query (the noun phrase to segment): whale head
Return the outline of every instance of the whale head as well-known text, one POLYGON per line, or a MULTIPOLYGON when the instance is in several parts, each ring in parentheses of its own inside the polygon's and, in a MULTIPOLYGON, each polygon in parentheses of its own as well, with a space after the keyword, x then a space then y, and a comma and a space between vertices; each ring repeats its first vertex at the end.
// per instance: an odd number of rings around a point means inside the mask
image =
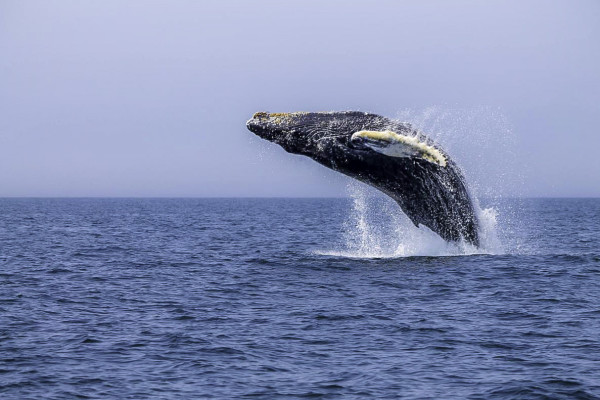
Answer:
POLYGON ((296 154, 310 155, 323 149, 325 142, 329 145, 336 143, 347 145, 349 137, 352 133, 349 126, 350 116, 346 113, 307 112, 277 113, 257 112, 247 123, 248 129, 260 137, 280 145, 288 152, 296 154))
POLYGON ((308 156, 325 165, 341 172, 353 175, 361 171, 357 163, 374 158, 384 164, 394 163, 401 164, 408 162, 421 162, 432 163, 439 167, 446 167, 446 156, 425 137, 408 124, 396 121, 374 114, 352 111, 343 112, 309 112, 277 113, 257 112, 247 123, 247 128, 258 136, 281 146, 288 152, 308 156))

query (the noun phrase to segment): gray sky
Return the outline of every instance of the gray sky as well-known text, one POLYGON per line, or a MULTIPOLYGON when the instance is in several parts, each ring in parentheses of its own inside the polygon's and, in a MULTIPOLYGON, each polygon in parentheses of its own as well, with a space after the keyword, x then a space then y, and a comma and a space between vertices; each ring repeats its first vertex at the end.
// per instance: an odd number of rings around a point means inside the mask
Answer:
POLYGON ((363 110, 414 121, 444 143, 481 190, 532 196, 600 196, 600 2, 595 0, 541 1, 174 1, 0 1, 0 196, 345 196, 346 178, 261 140, 246 130, 245 121, 256 111, 284 111, 363 110))

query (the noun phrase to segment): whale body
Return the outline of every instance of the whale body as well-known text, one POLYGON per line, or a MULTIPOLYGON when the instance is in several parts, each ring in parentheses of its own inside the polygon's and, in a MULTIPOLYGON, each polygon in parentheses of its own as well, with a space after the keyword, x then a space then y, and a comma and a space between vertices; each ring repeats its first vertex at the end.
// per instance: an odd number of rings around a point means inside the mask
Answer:
POLYGON ((370 113, 351 111, 338 112, 309 112, 277 113, 257 112, 247 123, 247 128, 260 137, 283 147, 287 152, 307 156, 327 167, 375 187, 395 200, 404 212, 416 226, 424 225, 449 242, 465 242, 479 247, 478 219, 463 176, 459 168, 442 148, 409 124, 370 113))

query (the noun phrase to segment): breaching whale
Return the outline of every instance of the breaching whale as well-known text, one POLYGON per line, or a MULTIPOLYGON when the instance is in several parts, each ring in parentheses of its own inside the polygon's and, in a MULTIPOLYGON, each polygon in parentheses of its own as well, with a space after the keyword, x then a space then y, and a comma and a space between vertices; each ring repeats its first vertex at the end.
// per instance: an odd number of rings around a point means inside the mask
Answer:
POLYGON ((476 213, 460 169, 439 146, 409 124, 370 113, 351 111, 338 112, 309 112, 277 113, 257 112, 247 123, 247 128, 258 136, 281 146, 288 152, 307 156, 327 167, 375 187, 395 200, 404 212, 416 226, 424 225, 447 241, 454 242, 464 241, 479 247, 478 222, 476 213))

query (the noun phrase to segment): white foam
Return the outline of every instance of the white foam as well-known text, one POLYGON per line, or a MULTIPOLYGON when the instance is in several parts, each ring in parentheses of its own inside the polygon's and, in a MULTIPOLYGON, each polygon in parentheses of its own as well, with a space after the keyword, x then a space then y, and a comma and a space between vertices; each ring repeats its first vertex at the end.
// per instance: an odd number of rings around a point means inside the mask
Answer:
POLYGON ((393 258, 423 256, 455 256, 479 254, 497 254, 501 247, 496 232, 496 212, 492 209, 479 210, 479 215, 481 226, 480 232, 482 241, 482 246, 478 248, 467 243, 448 243, 425 226, 416 227, 403 213, 399 206, 390 198, 365 185, 358 182, 354 182, 349 185, 349 191, 353 201, 352 210, 345 225, 343 234, 344 242, 338 248, 329 250, 318 250, 313 253, 320 255, 356 258, 393 258))

